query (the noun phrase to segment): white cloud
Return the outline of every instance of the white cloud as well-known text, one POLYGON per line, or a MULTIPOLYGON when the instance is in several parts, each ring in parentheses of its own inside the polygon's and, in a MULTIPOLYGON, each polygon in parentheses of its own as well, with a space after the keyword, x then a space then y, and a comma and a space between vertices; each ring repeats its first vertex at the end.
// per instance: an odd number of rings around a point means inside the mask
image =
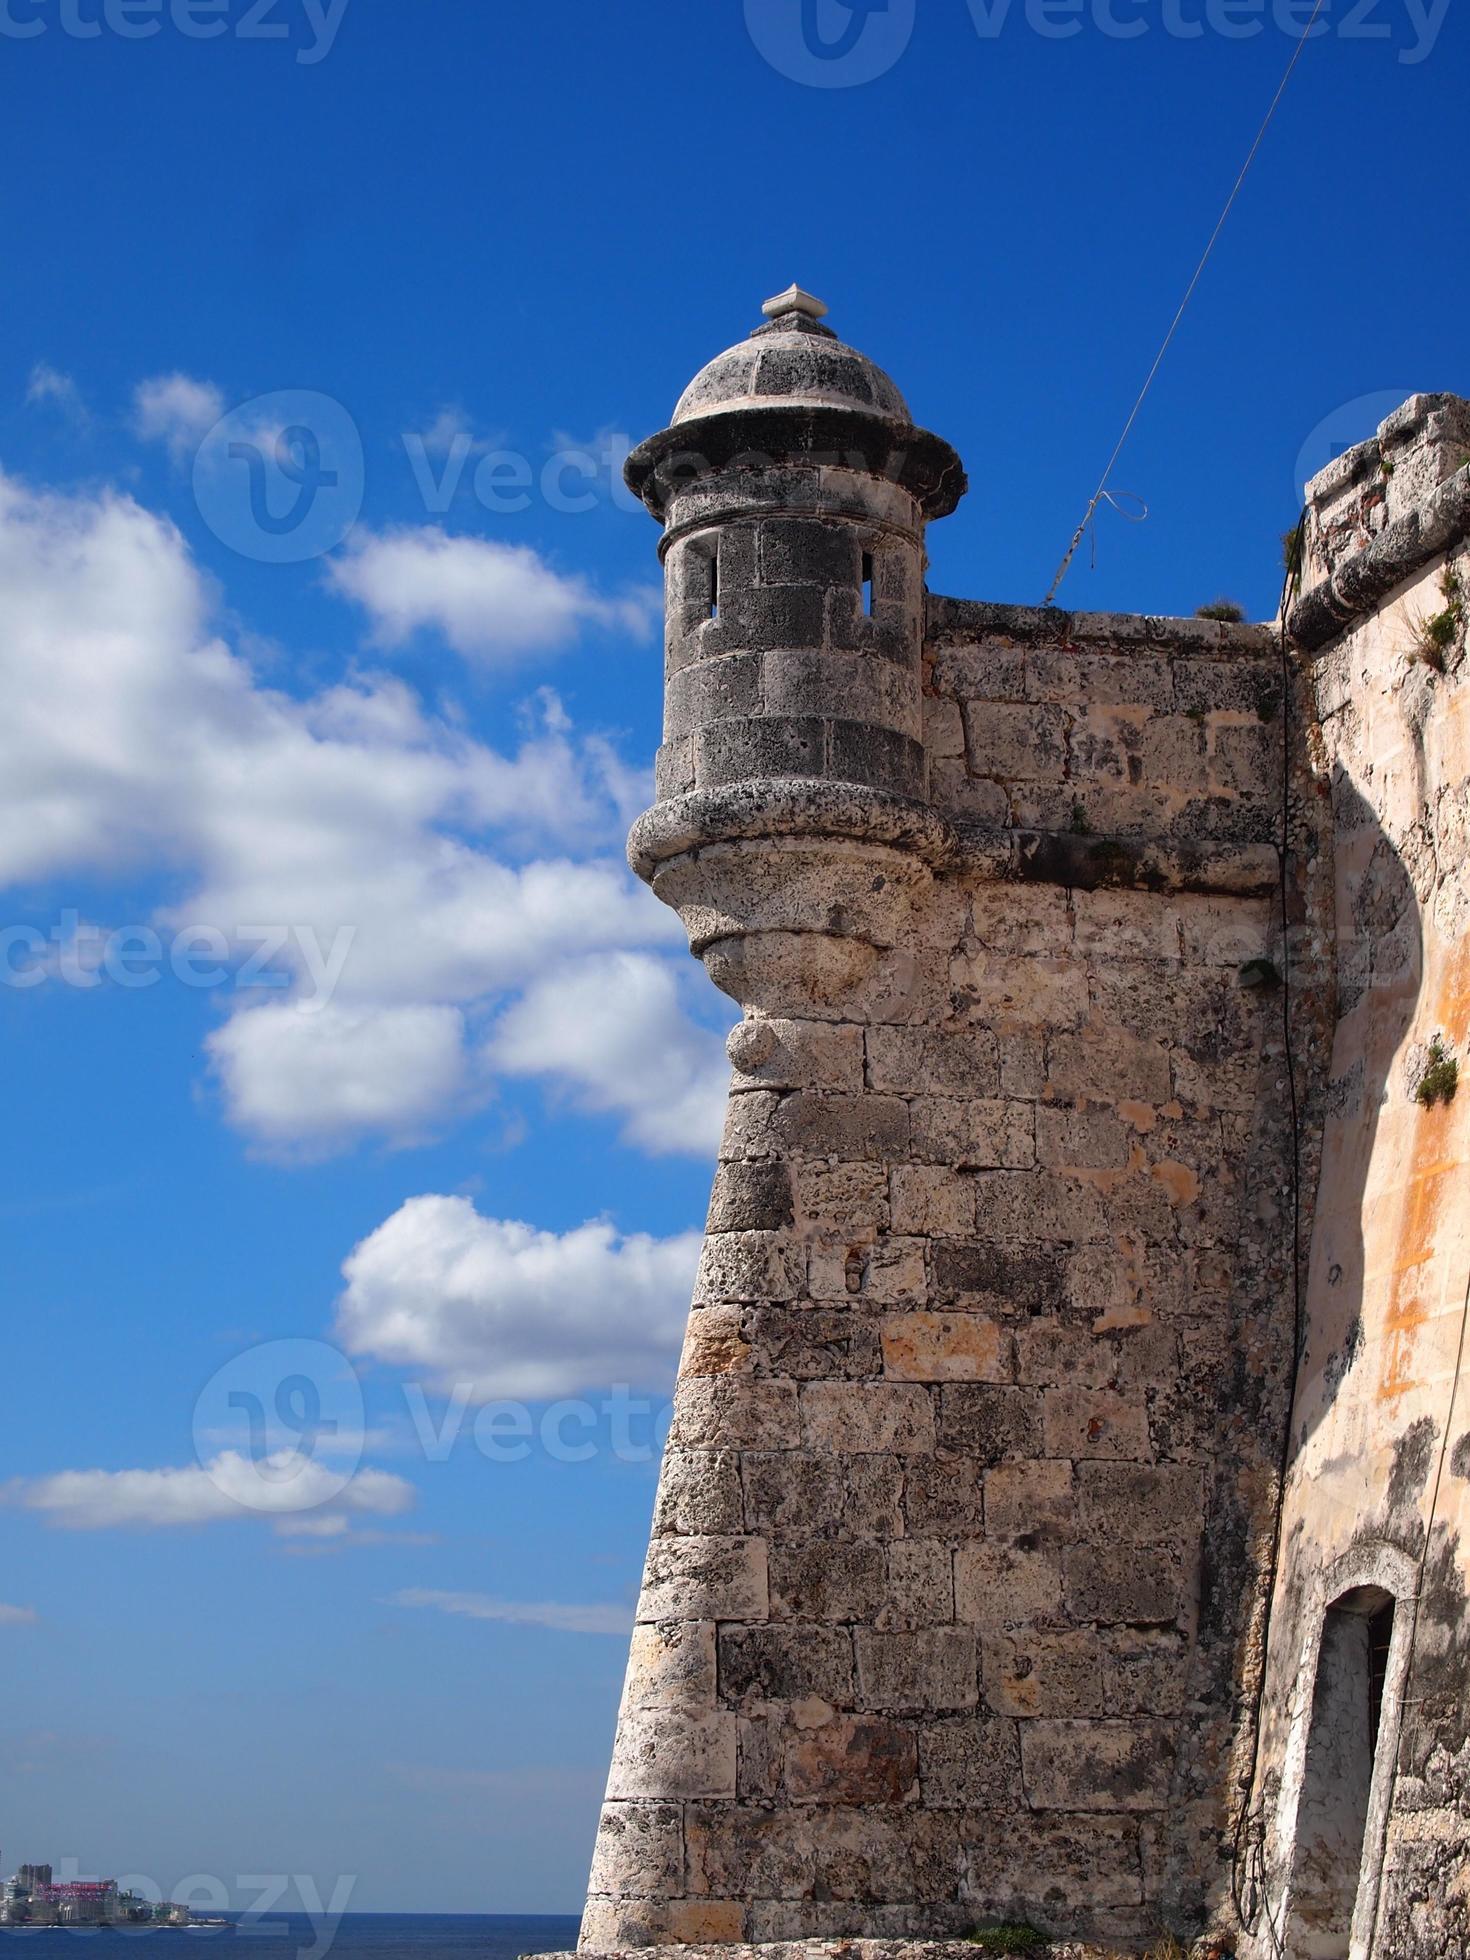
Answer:
POLYGON ((455 1007, 430 1005, 354 1006, 337 1003, 315 1006, 286 1002, 238 1012, 205 1043, 221 1081, 231 1121, 263 1144, 288 1153, 319 1154, 353 1133, 376 1132, 396 1141, 413 1141, 453 1108, 467 1086, 463 1015, 455 1007))
POLYGON ((499 439, 476 437, 470 420, 462 408, 447 405, 440 407, 431 425, 416 437, 426 455, 446 458, 457 448, 463 456, 486 453, 496 446, 499 439))
POLYGON ((62 1529, 175 1528, 264 1516, 283 1522, 287 1530, 299 1530, 303 1519, 329 1505, 337 1512, 397 1517, 412 1508, 417 1493, 406 1480, 376 1469, 365 1469, 346 1480, 321 1462, 279 1451, 258 1464, 239 1452, 223 1451, 207 1464, 150 1470, 66 1471, 35 1479, 14 1481, 3 1489, 5 1499, 62 1529))
POLYGON ((328 563, 332 584, 367 610, 376 642, 389 648, 402 646, 423 628, 435 629, 458 654, 485 663, 504 663, 532 652, 556 650, 571 643, 589 625, 618 629, 642 638, 652 624, 656 602, 646 593, 611 600, 597 595, 582 578, 557 572, 529 547, 469 536, 451 536, 435 526, 382 532, 358 531, 343 554, 328 563))
POLYGON ((28 406, 47 404, 55 406, 67 419, 80 426, 90 423, 90 415, 75 379, 45 362, 38 362, 32 369, 28 379, 25 399, 28 406))
POLYGON ((134 429, 143 440, 164 442, 176 463, 187 461, 209 430, 219 421, 226 409, 223 395, 215 385, 177 372, 144 380, 134 391, 134 429))
MULTIPOLYGON (((277 962, 296 983, 287 996, 242 996, 209 1050, 229 1118, 266 1149, 315 1153, 367 1136, 411 1139, 467 1105, 482 1087, 461 1028, 572 955, 674 946, 678 924, 627 872, 620 849, 628 818, 650 792, 603 739, 576 734, 554 694, 538 693, 505 751, 473 737, 451 711, 433 714, 400 678, 360 673, 300 697, 268 686, 211 628, 209 592, 175 527, 123 495, 48 496, 0 474, 0 686, 9 707, 0 725, 0 884, 165 874, 174 892, 156 922, 168 930, 208 925, 245 953, 245 928, 272 924, 293 934, 277 962), (313 990, 303 948, 331 948, 345 932, 351 945, 330 1007, 308 1024, 287 1004, 313 990)), ((675 1046, 698 1070, 705 1043, 674 1028, 675 1046)))
POLYGON ((277 1520, 275 1526, 278 1536, 324 1540, 334 1539, 347 1534, 351 1528, 350 1520, 342 1513, 329 1511, 324 1513, 283 1517, 277 1520))
POLYGON ((354 1249, 342 1267, 347 1286, 339 1302, 336 1334, 350 1352, 424 1371, 445 1394, 461 1386, 477 1402, 500 1398, 547 1399, 610 1383, 649 1385, 669 1378, 682 1336, 701 1242, 697 1231, 660 1239, 641 1234, 620 1236, 607 1221, 590 1221, 562 1235, 483 1215, 464 1197, 429 1195, 409 1200, 354 1249))
POLYGON ((582 1634, 628 1636, 634 1622, 633 1607, 616 1604, 581 1604, 508 1602, 479 1594, 407 1588, 394 1594, 388 1603, 409 1608, 432 1608, 449 1615, 582 1634))
POLYGON ((329 1515, 321 1520, 322 1530, 305 1529, 299 1520, 278 1520, 274 1527, 276 1534, 287 1541, 279 1547, 282 1555, 296 1558, 318 1558, 333 1557, 347 1551, 388 1547, 396 1551, 435 1547, 442 1541, 436 1533, 366 1528, 355 1525, 350 1521, 329 1515))
POLYGON ((665 961, 644 953, 613 952, 566 963, 535 983, 501 1015, 488 1044, 491 1061, 506 1074, 547 1076, 564 1085, 584 1108, 622 1115, 626 1139, 655 1154, 714 1155, 722 1132, 730 1071, 720 1036, 686 1019, 673 970, 665 961))
POLYGON ((39 1617, 33 1608, 5 1604, 0 1604, 0 1626, 30 1626, 38 1624, 39 1617))

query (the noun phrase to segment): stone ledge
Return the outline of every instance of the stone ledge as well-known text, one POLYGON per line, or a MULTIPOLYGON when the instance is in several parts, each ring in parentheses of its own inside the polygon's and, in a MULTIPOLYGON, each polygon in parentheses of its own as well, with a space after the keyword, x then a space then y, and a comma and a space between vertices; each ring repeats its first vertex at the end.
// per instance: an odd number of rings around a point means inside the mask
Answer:
POLYGON ((951 823, 930 805, 884 790, 816 776, 752 780, 688 793, 658 802, 635 821, 628 842, 628 862, 636 875, 648 882, 664 862, 709 845, 756 839, 828 838, 881 845, 911 851, 929 865, 943 864, 953 853, 955 840, 951 823))
POLYGON ((788 779, 750 782, 660 801, 635 822, 628 843, 628 864, 647 883, 670 861, 715 845, 758 840, 827 839, 884 846, 914 853, 923 863, 1001 882, 1052 884, 1078 890, 1106 889, 1210 893, 1254 898, 1275 890, 1280 880, 1276 845, 999 828, 946 816, 931 806, 882 791, 816 779, 788 779))
POLYGON ((955 508, 969 485, 959 457, 950 444, 929 431, 860 408, 777 402, 768 407, 728 409, 693 417, 646 439, 631 452, 624 464, 624 481, 660 521, 678 494, 724 470, 753 472, 789 464, 846 469, 885 478, 915 498, 929 518, 941 518, 955 508))
POLYGON ((928 593, 925 653, 978 636, 1007 639, 1019 644, 1097 649, 1123 655, 1131 651, 1205 657, 1258 657, 1278 651, 1274 625, 1119 613, 1066 611, 1058 608, 959 599, 928 593))

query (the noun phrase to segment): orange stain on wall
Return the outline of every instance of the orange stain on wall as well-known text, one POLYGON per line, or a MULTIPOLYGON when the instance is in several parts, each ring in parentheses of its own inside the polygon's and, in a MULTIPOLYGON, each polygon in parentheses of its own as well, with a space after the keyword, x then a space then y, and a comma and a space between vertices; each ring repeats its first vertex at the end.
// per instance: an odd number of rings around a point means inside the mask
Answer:
MULTIPOLYGON (((1442 1199, 1463 1179, 1465 1167, 1453 1119, 1453 1103, 1413 1110, 1413 1152, 1405 1183, 1407 1196, 1398 1216, 1392 1255, 1385 1267, 1389 1281, 1384 1323, 1383 1357, 1377 1393, 1379 1400, 1394 1400, 1419 1385, 1414 1363, 1418 1332, 1435 1308, 1427 1284, 1436 1259, 1436 1236, 1442 1199)), ((1432 1015, 1420 1023, 1427 1033, 1442 1031, 1455 1041, 1470 1020, 1470 948, 1462 941, 1450 953, 1449 970, 1432 990, 1432 1015)))

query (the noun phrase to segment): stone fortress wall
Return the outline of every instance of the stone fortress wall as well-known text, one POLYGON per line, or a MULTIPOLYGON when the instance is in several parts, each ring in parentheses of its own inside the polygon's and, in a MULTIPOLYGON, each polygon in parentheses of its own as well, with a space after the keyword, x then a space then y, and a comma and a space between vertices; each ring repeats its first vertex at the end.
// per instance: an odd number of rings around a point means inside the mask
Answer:
POLYGON ((1406 1927, 1465 1921, 1464 1601, 1453 1463, 1441 1437, 1466 1265, 1462 1111, 1413 1099, 1431 1030, 1463 1044, 1465 762, 1455 701, 1463 627, 1440 672, 1395 651, 1436 562, 1362 596, 1428 539, 1405 519, 1467 491, 1454 406, 1410 412, 1395 458, 1315 501, 1293 648, 1272 628, 984 605, 925 594, 923 531, 964 493, 959 460, 793 288, 751 338, 710 364, 628 472, 663 527, 669 617, 659 803, 636 825, 629 853, 744 1017, 730 1038, 733 1081, 583 1927, 584 1951, 856 1937, 943 1940, 1000 1917, 1137 1951, 1163 1928, 1244 1930, 1241 1952, 1348 1953, 1341 1901, 1308 1870, 1355 1819, 1326 1811, 1313 1675, 1370 1682, 1396 1735, 1430 1488, 1440 1493, 1414 1679, 1436 1668, 1393 1792, 1365 1793, 1367 1868, 1388 1843, 1374 1954, 1453 1953, 1406 1927), (1290 1408, 1292 1456, 1278 1556, 1279 1475, 1290 1408), (1381 1590, 1400 1603, 1382 1663, 1381 1590), (1255 1712, 1265 1650, 1270 1673, 1258 1749, 1255 1712))
POLYGON ((1432 1096, 1425 1079, 1436 1044, 1464 1063, 1470 1022, 1470 709, 1465 690, 1465 598, 1470 589, 1470 402, 1419 395, 1310 485, 1303 594, 1288 621, 1314 714, 1307 730, 1319 790, 1331 808, 1333 893, 1328 915, 1335 995, 1322 1156, 1273 1621, 1263 1749, 1260 1954, 1274 1954, 1271 1920, 1287 1950, 1426 1960, 1470 1952, 1470 1389, 1463 1376, 1470 1283, 1470 1095, 1432 1096), (1375 1612, 1381 1624, 1381 1712, 1374 1750, 1352 1718, 1353 1644, 1375 1612))

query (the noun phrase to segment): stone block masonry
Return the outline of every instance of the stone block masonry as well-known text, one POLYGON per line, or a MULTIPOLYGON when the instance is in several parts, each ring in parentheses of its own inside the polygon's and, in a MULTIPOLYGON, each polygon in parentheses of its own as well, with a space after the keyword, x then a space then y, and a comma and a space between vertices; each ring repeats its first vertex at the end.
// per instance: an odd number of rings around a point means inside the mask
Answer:
POLYGON ((728 1113, 682 1361, 582 1935, 585 1953, 834 1940, 944 1942, 996 1918, 1138 1952, 1160 1932, 1239 1931, 1233 1902, 1238 1826, 1257 1789, 1254 1714, 1293 1354, 1293 1247, 1310 1225, 1319 1080, 1332 1011, 1331 823, 1302 733, 1307 702, 1271 628, 983 605, 924 593, 924 528, 964 492, 958 457, 912 423, 894 383, 822 326, 818 304, 795 292, 690 386, 669 429, 632 455, 628 478, 664 526, 667 710, 656 806, 634 826, 630 860, 680 918, 714 982, 740 1002, 728 1113), (1281 841, 1290 825, 1293 994, 1282 994, 1281 841), (1297 1035, 1300 1133, 1294 1140, 1285 1037, 1297 1035))
MULTIPOLYGON (((913 930, 923 948, 896 1021, 779 1020, 779 1050, 737 1067, 650 1550, 586 1937, 599 1950, 699 1936, 759 1941, 858 1933, 958 1934, 985 1916, 1024 1917, 1058 1932, 1141 1940, 1166 1912, 1198 1908, 1213 1877, 1226 1813, 1217 1775, 1231 1745, 1229 1696, 1249 1593, 1248 1518, 1218 1464, 1235 1430, 1270 1432, 1282 1364, 1279 1296, 1242 1286, 1237 1255, 1254 1154, 1273 1145, 1279 1015, 1238 969, 1272 947, 1266 897, 1020 887, 957 871, 931 886, 913 930), (977 998, 976 973, 1006 967, 1007 1001, 977 998), (1097 934, 1118 942, 1130 930, 1127 955, 1099 968, 1097 934), (656 1852, 643 1846, 648 1803, 660 1806, 656 1852), (1259 1379, 1242 1389, 1239 1355, 1252 1354, 1259 1379)), ((1249 1440, 1230 1445, 1243 1470, 1265 1467, 1249 1440)))

